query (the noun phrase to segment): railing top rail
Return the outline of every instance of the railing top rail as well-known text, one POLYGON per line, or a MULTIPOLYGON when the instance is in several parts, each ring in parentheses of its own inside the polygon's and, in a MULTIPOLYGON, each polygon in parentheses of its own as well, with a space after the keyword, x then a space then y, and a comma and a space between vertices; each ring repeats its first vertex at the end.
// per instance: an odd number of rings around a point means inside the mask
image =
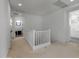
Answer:
POLYGON ((46 30, 34 30, 32 31, 39 32, 43 32, 50 31, 50 29, 46 30))

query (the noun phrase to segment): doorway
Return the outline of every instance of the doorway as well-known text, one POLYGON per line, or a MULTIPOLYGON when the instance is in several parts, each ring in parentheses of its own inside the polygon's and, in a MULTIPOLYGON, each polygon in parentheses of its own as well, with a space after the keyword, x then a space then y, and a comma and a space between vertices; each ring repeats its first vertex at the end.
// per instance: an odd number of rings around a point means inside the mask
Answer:
POLYGON ((15 35, 16 37, 20 37, 24 35, 23 34, 22 31, 15 31, 15 35))
POLYGON ((70 33, 71 39, 75 40, 76 41, 77 40, 78 42, 79 38, 79 10, 76 10, 69 13, 69 19, 70 29, 70 33))

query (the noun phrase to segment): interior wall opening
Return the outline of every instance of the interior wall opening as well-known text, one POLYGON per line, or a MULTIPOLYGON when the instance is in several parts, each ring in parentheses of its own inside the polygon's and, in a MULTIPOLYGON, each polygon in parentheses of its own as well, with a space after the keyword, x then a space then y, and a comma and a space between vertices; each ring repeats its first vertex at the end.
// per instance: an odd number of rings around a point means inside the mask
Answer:
POLYGON ((13 39, 17 37, 23 37, 23 16, 21 15, 12 15, 10 20, 11 30, 11 36, 13 39))
POLYGON ((16 28, 15 35, 17 37, 23 36, 23 32, 22 29, 23 31, 22 24, 23 26, 22 20, 17 20, 15 21, 16 25, 15 23, 16 28))

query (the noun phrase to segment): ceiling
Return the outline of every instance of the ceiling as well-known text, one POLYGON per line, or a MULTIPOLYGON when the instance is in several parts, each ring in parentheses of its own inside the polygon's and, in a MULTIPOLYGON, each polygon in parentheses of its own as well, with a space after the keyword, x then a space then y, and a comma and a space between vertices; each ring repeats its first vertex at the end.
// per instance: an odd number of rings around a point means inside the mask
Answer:
MULTIPOLYGON (((61 6, 60 8, 61 4, 62 3, 57 4, 60 5, 60 6, 57 6, 53 3, 56 3, 57 0, 10 0, 11 9, 14 11, 22 12, 25 13, 29 14, 42 15, 48 14, 52 12, 52 13, 60 9, 61 9, 61 6), (21 7, 17 5, 19 4, 17 3, 22 3, 22 6, 21 7)), ((63 3, 69 6, 70 5, 75 4, 79 2, 79 0, 75 0, 74 2, 70 2, 70 0, 61 0, 63 3)), ((60 0, 58 0, 58 1, 59 1, 60 0)))

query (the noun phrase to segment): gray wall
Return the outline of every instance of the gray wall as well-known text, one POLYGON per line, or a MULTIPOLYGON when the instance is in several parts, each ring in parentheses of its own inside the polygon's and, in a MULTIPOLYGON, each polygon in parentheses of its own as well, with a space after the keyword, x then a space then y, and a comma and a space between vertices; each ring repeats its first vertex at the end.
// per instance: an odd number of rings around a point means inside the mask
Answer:
POLYGON ((9 11, 8 0, 0 0, 0 57, 6 57, 9 49, 8 49, 10 46, 10 32, 9 19, 9 11))

